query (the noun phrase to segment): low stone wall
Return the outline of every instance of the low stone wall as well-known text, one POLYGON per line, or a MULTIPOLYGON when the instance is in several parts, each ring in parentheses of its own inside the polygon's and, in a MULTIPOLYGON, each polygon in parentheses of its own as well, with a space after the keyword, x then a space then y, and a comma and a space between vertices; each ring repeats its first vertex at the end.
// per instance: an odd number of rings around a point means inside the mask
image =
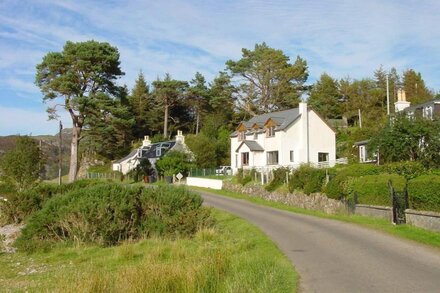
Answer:
POLYGON ((229 181, 223 181, 223 189, 230 191, 246 194, 250 196, 257 197, 293 206, 311 210, 321 211, 330 214, 335 214, 339 212, 346 211, 346 207, 341 201, 330 199, 324 195, 317 193, 308 195, 300 193, 290 193, 286 194, 274 192, 268 192, 260 184, 250 184, 243 186, 239 184, 235 184, 229 181))
POLYGON ((412 225, 433 231, 435 231, 440 232, 440 213, 422 211, 418 211, 410 209, 406 209, 408 210, 405 210, 406 218, 407 223, 412 225))
POLYGON ((221 188, 222 190, 223 182, 222 180, 215 179, 211 179, 195 177, 187 177, 186 180, 186 184, 189 186, 203 187, 208 188, 220 190, 221 188))
POLYGON ((355 214, 366 216, 376 217, 385 219, 391 221, 392 221, 392 208, 390 207, 369 205, 357 204, 355 210, 355 214))

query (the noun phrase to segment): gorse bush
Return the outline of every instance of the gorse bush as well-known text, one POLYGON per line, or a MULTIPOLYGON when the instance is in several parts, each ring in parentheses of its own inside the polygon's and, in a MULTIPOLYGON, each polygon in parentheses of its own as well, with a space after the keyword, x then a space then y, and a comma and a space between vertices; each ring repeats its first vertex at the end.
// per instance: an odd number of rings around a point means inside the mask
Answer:
POLYGON ((210 225, 209 210, 202 208, 202 200, 200 196, 193 194, 182 188, 175 188, 163 186, 156 188, 128 187, 112 183, 110 184, 101 184, 74 190, 54 197, 46 203, 42 209, 29 218, 28 224, 23 230, 22 236, 17 240, 16 244, 19 249, 30 251, 35 249, 49 247, 57 242, 74 243, 92 243, 105 246, 114 245, 128 239, 136 239, 155 235, 171 237, 180 236, 192 236, 200 226, 210 225))
POLYGON ((440 175, 423 175, 421 176, 409 181, 408 183, 409 203, 411 208, 418 210, 432 211, 436 212, 440 212, 440 175))
POLYGON ((0 211, 1 221, 5 223, 20 223, 26 220, 31 215, 37 211, 42 209, 44 203, 55 195, 64 193, 73 190, 84 188, 84 187, 103 183, 102 181, 88 180, 78 180, 73 183, 60 185, 45 183, 41 183, 30 189, 19 192, 13 192, 7 195, 7 202, 0 203, 0 211))
POLYGON ((391 180, 393 188, 397 191, 402 191, 406 185, 406 181, 404 177, 396 174, 382 174, 378 175, 368 175, 360 177, 355 178, 351 178, 347 183, 347 191, 349 196, 349 200, 353 198, 356 193, 357 197, 357 203, 364 204, 374 205, 391 206, 391 195, 388 183, 391 180))

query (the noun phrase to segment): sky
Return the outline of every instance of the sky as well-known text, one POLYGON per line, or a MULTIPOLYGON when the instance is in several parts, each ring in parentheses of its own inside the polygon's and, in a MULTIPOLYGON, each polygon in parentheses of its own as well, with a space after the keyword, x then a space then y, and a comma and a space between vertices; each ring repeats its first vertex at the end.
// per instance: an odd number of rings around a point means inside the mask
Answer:
MULTIPOLYGON (((148 81, 152 81, 168 72, 176 79, 190 80, 198 70, 210 81, 220 71, 224 70, 226 60, 239 60, 242 48, 252 49, 256 43, 266 42, 269 46, 281 50, 294 61, 298 55, 307 60, 310 75, 307 84, 312 84, 324 71, 336 78, 357 78, 372 77, 374 72, 381 64, 386 71, 395 66, 400 73, 405 69, 412 68, 421 73, 428 87, 436 92, 440 90, 440 81, 437 77, 440 70, 440 1, 436 0, 276 0, 194 0, 94 1, 76 0, 72 1, 54 0, 0 0, 0 135, 27 134, 55 134, 58 129, 58 121, 47 121, 46 105, 42 100, 42 94, 34 83, 36 66, 48 52, 61 52, 66 41, 80 42, 93 39, 108 42, 119 49, 122 70, 126 73, 118 82, 131 88, 141 70, 148 81)), ((60 115, 65 127, 71 127, 70 119, 61 108, 60 115)))

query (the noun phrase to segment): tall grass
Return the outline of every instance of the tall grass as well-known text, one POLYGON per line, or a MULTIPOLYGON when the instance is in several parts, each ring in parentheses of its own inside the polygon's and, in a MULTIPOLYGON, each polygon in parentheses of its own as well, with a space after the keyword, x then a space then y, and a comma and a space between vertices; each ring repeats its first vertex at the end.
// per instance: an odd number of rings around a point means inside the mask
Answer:
POLYGON ((179 238, 175 240, 156 238, 132 242, 127 241, 117 246, 104 248, 89 246, 56 248, 47 253, 35 253, 28 256, 22 253, 11 255, 0 255, 0 278, 4 281, 3 290, 8 291, 53 292, 259 292, 295 292, 298 277, 289 261, 279 250, 260 230, 235 216, 213 210, 212 214, 216 220, 215 226, 199 230, 193 238, 179 238), (28 266, 40 267, 35 274, 17 275, 28 266))

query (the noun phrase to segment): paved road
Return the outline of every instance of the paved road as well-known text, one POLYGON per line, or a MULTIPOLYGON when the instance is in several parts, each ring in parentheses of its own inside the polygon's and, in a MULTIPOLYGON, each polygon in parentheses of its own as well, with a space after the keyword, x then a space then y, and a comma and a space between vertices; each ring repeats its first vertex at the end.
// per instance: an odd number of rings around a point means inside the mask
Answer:
POLYGON ((308 292, 440 292, 440 252, 408 241, 401 240, 385 234, 342 222, 297 214, 256 205, 243 200, 234 199, 197 191, 203 196, 206 205, 215 207, 235 214, 256 225, 272 239, 293 263, 301 277, 301 291, 308 292))

